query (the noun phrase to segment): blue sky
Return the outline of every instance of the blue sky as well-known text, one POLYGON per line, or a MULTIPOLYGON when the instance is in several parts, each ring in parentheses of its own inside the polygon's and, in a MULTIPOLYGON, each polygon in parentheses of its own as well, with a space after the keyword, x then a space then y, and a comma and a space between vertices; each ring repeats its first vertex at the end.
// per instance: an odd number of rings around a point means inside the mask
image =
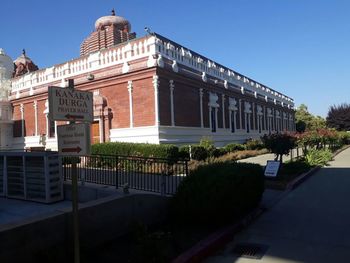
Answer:
POLYGON ((132 29, 139 36, 143 36, 145 26, 217 62, 233 69, 289 96, 294 98, 296 105, 307 104, 310 112, 325 117, 330 105, 350 102, 349 82, 347 78, 350 74, 350 0, 236 0, 198 1, 142 0, 126 1, 70 0, 50 1, 36 0, 26 1, 22 0, 16 1, 2 0, 0 7, 0 46, 14 59, 20 55, 22 49, 25 48, 29 57, 41 68, 58 64, 79 56, 79 47, 84 38, 92 32, 95 20, 104 15, 109 15, 111 9, 115 8, 117 14, 126 18, 132 23, 132 29))

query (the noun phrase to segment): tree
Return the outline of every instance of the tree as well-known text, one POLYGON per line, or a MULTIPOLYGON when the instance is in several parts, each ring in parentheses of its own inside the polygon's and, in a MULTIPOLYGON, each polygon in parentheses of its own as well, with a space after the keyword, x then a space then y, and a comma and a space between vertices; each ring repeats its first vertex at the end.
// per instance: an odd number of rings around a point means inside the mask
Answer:
POLYGON ((337 106, 335 105, 331 106, 328 112, 327 119, 326 117, 327 126, 331 128, 334 128, 339 131, 350 131, 350 104, 344 103, 341 104, 337 106))
POLYGON ((287 155, 290 151, 292 149, 296 146, 296 139, 293 135, 286 133, 276 133, 269 135, 265 135, 262 137, 262 141, 264 144, 265 148, 266 148, 276 155, 275 160, 277 161, 279 158, 282 164, 282 159, 283 155, 287 155))
POLYGON ((325 119, 320 116, 315 116, 310 113, 309 114, 308 108, 305 104, 301 104, 297 109, 295 114, 296 124, 296 130, 299 132, 303 132, 306 130, 314 130, 321 129, 326 127, 326 123, 325 119))

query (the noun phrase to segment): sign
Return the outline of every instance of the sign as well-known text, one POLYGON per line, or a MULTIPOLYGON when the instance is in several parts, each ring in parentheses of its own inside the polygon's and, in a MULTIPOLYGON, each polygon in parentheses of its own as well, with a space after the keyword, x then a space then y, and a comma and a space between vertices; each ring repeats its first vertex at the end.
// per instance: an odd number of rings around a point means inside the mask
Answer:
POLYGON ((90 154, 90 125, 83 123, 75 123, 72 124, 57 126, 58 144, 58 150, 59 154, 66 155, 72 155, 77 156, 82 155, 86 155, 90 154))
POLYGON ((275 177, 277 176, 280 165, 280 161, 267 161, 267 166, 266 164, 264 175, 270 177, 275 177))
POLYGON ((49 117, 51 120, 72 121, 80 121, 93 122, 93 94, 92 92, 76 90, 76 89, 70 87, 64 88, 52 86, 48 88, 49 112, 49 117))

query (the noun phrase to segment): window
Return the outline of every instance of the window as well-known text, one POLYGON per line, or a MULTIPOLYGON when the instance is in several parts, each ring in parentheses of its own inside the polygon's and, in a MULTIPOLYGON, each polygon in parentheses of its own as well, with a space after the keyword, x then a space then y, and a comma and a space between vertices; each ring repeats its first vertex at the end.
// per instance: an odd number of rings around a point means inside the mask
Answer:
POLYGON ((216 109, 213 107, 211 107, 211 129, 212 127, 211 131, 213 132, 216 132, 216 109))
POLYGON ((231 125, 231 132, 234 133, 235 131, 235 111, 231 111, 231 121, 230 119, 231 125))
POLYGON ((55 137, 55 121, 49 121, 49 137, 55 137))

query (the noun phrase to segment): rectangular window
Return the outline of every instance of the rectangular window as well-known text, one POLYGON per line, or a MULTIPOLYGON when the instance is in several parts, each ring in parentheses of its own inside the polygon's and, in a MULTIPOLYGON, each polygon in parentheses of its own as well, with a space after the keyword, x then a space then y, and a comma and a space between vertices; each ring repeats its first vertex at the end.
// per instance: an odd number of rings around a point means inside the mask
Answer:
POLYGON ((216 111, 214 107, 212 107, 211 110, 211 122, 212 132, 216 132, 216 111))
POLYGON ((49 137, 55 137, 55 121, 49 121, 49 137))
POLYGON ((231 111, 231 121, 230 119, 231 123, 231 132, 234 133, 235 131, 235 115, 234 117, 235 112, 233 111, 231 111))

